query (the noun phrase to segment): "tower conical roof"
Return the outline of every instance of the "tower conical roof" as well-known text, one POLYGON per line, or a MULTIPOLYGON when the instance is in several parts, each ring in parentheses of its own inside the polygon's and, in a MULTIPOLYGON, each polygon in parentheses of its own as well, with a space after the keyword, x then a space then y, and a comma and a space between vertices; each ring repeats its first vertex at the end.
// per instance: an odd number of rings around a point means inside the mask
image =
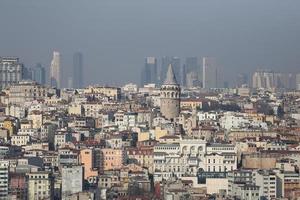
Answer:
POLYGON ((168 67, 168 72, 167 70, 166 78, 164 82, 164 84, 169 85, 175 85, 179 84, 177 83, 175 75, 173 71, 173 69, 171 63, 168 67))

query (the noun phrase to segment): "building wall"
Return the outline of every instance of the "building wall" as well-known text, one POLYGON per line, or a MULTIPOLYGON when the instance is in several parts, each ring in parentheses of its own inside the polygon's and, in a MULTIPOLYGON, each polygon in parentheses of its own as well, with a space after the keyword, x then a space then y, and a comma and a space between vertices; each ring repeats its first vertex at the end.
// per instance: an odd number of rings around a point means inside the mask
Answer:
POLYGON ((2 161, 4 160, 0 161, 0 189, 1 187, 0 194, 0 199, 5 199, 8 195, 9 173, 9 161, 2 161))
POLYGON ((83 167, 81 166, 74 166, 68 167, 64 166, 61 173, 62 175, 62 195, 63 197, 66 195, 77 193, 82 191, 83 187, 83 167))
POLYGON ((53 197, 53 193, 54 183, 52 178, 50 174, 46 172, 36 172, 34 173, 29 173, 28 176, 28 199, 45 199, 47 198, 52 199, 53 197))
POLYGON ((82 149, 80 152, 80 161, 84 166, 84 179, 86 179, 86 180, 90 177, 99 175, 98 174, 98 173, 95 169, 94 171, 93 160, 93 150, 91 149, 82 149))
POLYGON ((119 169, 123 166, 123 162, 125 158, 123 150, 119 149, 101 149, 102 154, 103 158, 103 169, 106 170, 110 170, 119 169))
POLYGON ((224 178, 207 178, 206 181, 207 194, 215 194, 213 193, 217 194, 221 192, 222 191, 223 191, 227 192, 228 188, 228 179, 224 178))
POLYGON ((242 164, 243 168, 258 169, 268 169, 275 168, 276 164, 276 158, 274 157, 266 157, 254 156, 248 155, 250 156, 244 156, 242 159, 242 164))
POLYGON ((0 89, 3 89, 7 87, 17 83, 23 79, 23 65, 20 63, 18 58, 0 58, 0 74, 1 78, 0 85, 0 89))
POLYGON ((161 103, 160 110, 163 116, 168 119, 173 119, 179 115, 180 109, 180 100, 178 99, 165 98, 161 98, 161 103))

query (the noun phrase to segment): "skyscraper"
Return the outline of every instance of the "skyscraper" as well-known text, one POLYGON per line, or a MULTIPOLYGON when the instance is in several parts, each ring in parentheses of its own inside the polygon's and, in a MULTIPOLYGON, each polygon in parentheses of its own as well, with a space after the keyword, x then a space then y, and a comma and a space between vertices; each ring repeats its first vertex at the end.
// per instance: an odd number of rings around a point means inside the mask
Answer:
POLYGON ((43 66, 39 63, 38 62, 32 70, 32 79, 38 83, 44 85, 46 82, 46 73, 44 67, 41 67, 43 66))
POLYGON ((174 73, 177 81, 179 82, 177 83, 181 83, 181 62, 179 57, 172 57, 171 62, 171 63, 173 70, 174 73))
POLYGON ((198 65, 198 61, 197 57, 187 57, 185 61, 186 71, 186 73, 184 74, 182 74, 182 79, 184 78, 186 79, 186 84, 189 85, 189 87, 198 86, 200 86, 200 84, 199 82, 201 78, 200 77, 200 69, 198 65), (189 81, 189 84, 187 84, 188 83, 189 81))
MULTIPOLYGON (((289 87, 289 81, 284 81, 285 77, 285 75, 281 73, 277 73, 270 70, 257 70, 257 71, 253 73, 252 80, 252 87, 255 88, 263 88, 267 89, 280 88, 289 87), (285 82, 287 83, 284 83, 285 82)), ((289 77, 288 75, 287 77, 289 77)))
POLYGON ((299 72, 296 76, 296 89, 299 90, 300 90, 300 74, 299 72))
POLYGON ((186 65, 187 64, 184 64, 181 69, 181 84, 182 86, 186 86, 187 80, 186 65))
POLYGON ((217 68, 216 63, 216 59, 212 57, 204 57, 203 60, 203 88, 208 88, 206 89, 213 88, 217 88, 218 86, 217 68))
POLYGON ((147 57, 145 58, 145 62, 144 69, 142 71, 142 75, 141 84, 144 85, 149 83, 153 83, 157 84, 157 59, 154 57, 147 57))
POLYGON ((248 84, 248 78, 246 74, 242 73, 238 74, 236 78, 236 82, 235 86, 238 88, 240 88, 244 85, 248 84))
POLYGON ((164 56, 161 58, 161 62, 160 77, 160 84, 162 85, 166 77, 166 72, 167 74, 168 67, 171 63, 171 61, 170 57, 166 56, 164 56))
POLYGON ((60 61, 60 53, 56 51, 54 51, 53 54, 53 58, 51 62, 50 73, 50 85, 53 87, 60 88, 61 86, 61 79, 60 81, 61 76, 60 61))
POLYGON ((73 56, 73 75, 72 79, 73 87, 76 88, 82 88, 83 86, 83 58, 82 53, 78 52, 76 52, 73 56))
POLYGON ((187 57, 186 60, 186 71, 187 73, 192 72, 194 72, 198 74, 199 72, 198 66, 198 62, 197 57, 187 57))
POLYGON ((6 58, 0 58, 0 89, 3 89, 9 86, 17 83, 23 79, 24 69, 23 64, 20 63, 18 58, 4 57, 6 58))
POLYGON ((23 67, 22 79, 25 80, 33 80, 33 70, 34 69, 30 68, 23 67))

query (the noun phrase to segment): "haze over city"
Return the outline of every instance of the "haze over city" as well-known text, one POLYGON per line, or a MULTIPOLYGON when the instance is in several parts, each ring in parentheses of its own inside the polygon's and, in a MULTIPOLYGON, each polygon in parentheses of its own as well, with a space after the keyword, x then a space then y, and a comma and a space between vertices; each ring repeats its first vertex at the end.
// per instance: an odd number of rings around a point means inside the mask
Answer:
MULTIPOLYGON (((299 10, 300 1, 294 0, 272 0, 258 1, 248 0, 244 1, 234 0, 219 1, 197 0, 184 1, 178 0, 128 0, 124 1, 116 0, 107 1, 91 0, 87 1, 75 0, 64 1, 56 0, 46 1, 28 0, 24 1, 12 0, 2 0, 0 4, 0 25, 1 29, 0 46, 0 56, 17 56, 28 68, 39 62, 49 71, 53 50, 61 52, 61 68, 65 77, 69 75, 72 65, 72 57, 74 52, 81 51, 84 57, 84 79, 86 84, 106 84, 119 85, 129 82, 140 83, 140 71, 144 65, 144 58, 148 56, 154 56, 159 58, 163 56, 178 56, 184 61, 185 57, 192 56, 197 56, 200 61, 203 56, 211 56, 215 57, 224 70, 224 79, 230 81, 240 72, 251 73, 260 67, 271 69, 282 72, 296 72, 300 65, 300 14, 299 10)), ((68 85, 65 78, 63 85, 68 85)))
POLYGON ((47 200, 197 200, 297 200, 300 196, 300 0, 94 0, 0 0, 0 199, 47 200))

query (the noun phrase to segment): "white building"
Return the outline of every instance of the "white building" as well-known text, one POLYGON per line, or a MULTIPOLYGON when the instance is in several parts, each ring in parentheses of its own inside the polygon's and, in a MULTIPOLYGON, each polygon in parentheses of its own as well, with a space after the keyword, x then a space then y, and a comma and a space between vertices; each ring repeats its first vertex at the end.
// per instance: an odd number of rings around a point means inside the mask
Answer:
POLYGON ((245 115, 230 112, 226 112, 220 119, 220 123, 221 127, 227 130, 248 127, 250 123, 250 121, 243 116, 245 115))
POLYGON ((83 166, 78 166, 72 165, 74 166, 64 166, 61 173, 62 175, 62 199, 63 199, 68 195, 80 192, 82 192, 83 188, 83 166))
POLYGON ((1 160, 0 163, 0 189, 1 187, 0 192, 0 199, 6 199, 8 195, 9 174, 9 161, 1 160))
POLYGON ((21 119, 25 117, 26 113, 26 110, 24 106, 16 105, 9 104, 5 109, 5 114, 11 116, 21 119))
POLYGON ((17 83, 23 79, 23 68, 24 70, 23 64, 19 62, 19 58, 7 57, 2 57, 4 58, 0 58, 0 76, 2 77, 0 83, 0 89, 3 89, 9 86, 13 85, 17 83))
POLYGON ((36 138, 36 139, 40 138, 40 131, 39 133, 38 129, 34 128, 21 128, 23 129, 19 129, 17 135, 28 135, 32 137, 32 138, 36 138))
POLYGON ((127 83, 129 84, 124 85, 122 88, 123 91, 127 93, 134 93, 138 92, 138 86, 137 85, 132 83, 127 83))
POLYGON ((198 111, 197 116, 199 120, 199 121, 210 120, 214 120, 214 121, 218 119, 219 117, 219 113, 215 112, 199 112, 198 111))
POLYGON ((279 181, 278 182, 278 177, 277 177, 275 172, 270 170, 257 170, 252 173, 253 178, 253 181, 256 185, 260 187, 259 191, 259 195, 268 199, 272 199, 281 197, 282 195, 282 190, 279 189, 284 187, 282 187, 282 185, 283 183, 279 181))
POLYGON ((46 172, 33 172, 27 174, 28 178, 28 199, 53 199, 53 194, 54 182, 52 177, 50 173, 46 172))
POLYGON ((30 143, 31 141, 31 136, 29 135, 12 135, 11 138, 11 144, 13 145, 20 146, 24 146, 30 143))
POLYGON ((237 149, 234 145, 228 144, 208 144, 206 148, 206 153, 204 161, 205 161, 204 170, 210 172, 223 172, 232 171, 236 169, 237 167, 237 149))
POLYGON ((154 150, 154 181, 160 181, 164 179, 167 180, 173 177, 180 178, 184 176, 196 176, 199 169, 206 169, 206 163, 205 158, 207 147, 206 140, 196 139, 180 139, 182 140, 177 140, 172 143, 170 140, 170 142, 162 143, 155 145, 154 150))
POLYGON ((55 148, 58 148, 64 145, 72 140, 72 135, 70 133, 62 132, 58 132, 60 133, 56 133, 54 137, 54 142, 55 148))

